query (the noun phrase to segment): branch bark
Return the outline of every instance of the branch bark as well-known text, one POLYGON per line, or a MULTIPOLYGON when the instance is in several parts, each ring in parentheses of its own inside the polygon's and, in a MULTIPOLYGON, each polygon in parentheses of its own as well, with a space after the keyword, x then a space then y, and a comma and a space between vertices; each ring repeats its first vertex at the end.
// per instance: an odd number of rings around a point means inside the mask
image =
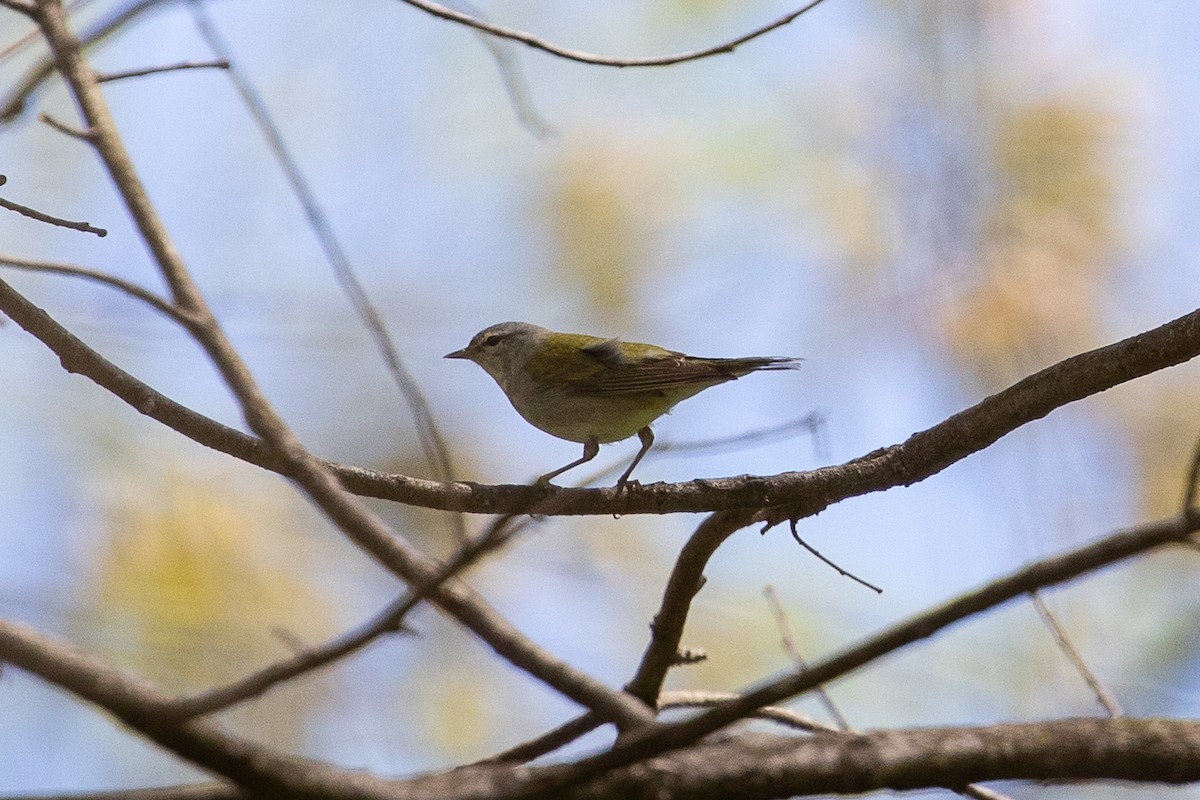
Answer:
MULTIPOLYGON (((554 498, 552 515, 656 514, 778 507, 771 521, 809 514, 851 497, 919 482, 961 459, 982 450, 1010 432, 1065 405, 1196 357, 1200 352, 1200 313, 1199 309, 1159 327, 1059 362, 898 444, 882 448, 847 463, 805 472, 641 485, 624 490, 479 484, 470 482, 443 483, 322 461, 346 489, 355 494, 440 510, 488 514, 521 514, 554 498)), ((102 357, 31 302, 0 280, 0 310, 57 354, 67 368, 93 380, 139 411, 203 445, 289 477, 289 465, 256 438, 197 413, 163 395, 102 357)))

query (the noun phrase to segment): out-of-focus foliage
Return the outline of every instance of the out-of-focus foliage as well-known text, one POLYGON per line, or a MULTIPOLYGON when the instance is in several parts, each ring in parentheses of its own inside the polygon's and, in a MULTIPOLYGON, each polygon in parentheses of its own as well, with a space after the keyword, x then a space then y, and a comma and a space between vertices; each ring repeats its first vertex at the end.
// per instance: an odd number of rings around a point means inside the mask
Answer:
MULTIPOLYGON (((96 484, 94 548, 88 555, 91 565, 76 595, 81 610, 73 619, 89 622, 74 635, 170 690, 194 691, 238 677, 253 668, 288 655, 293 647, 327 638, 336 628, 339 606, 310 576, 319 573, 322 550, 302 526, 283 485, 267 476, 238 484, 217 478, 199 479, 168 464, 156 478, 110 472, 96 484)), ((312 692, 320 683, 305 685, 312 692)))
POLYGON ((562 150, 548 177, 544 209, 556 247, 550 253, 546 274, 547 288, 560 292, 570 287, 582 295, 590 311, 619 331, 637 317, 642 308, 638 290, 660 271, 661 255, 655 245, 657 229, 671 212, 674 179, 667 167, 668 158, 655 151, 654 140, 623 137, 608 141, 588 137, 562 150))
POLYGON ((1112 120, 1072 101, 1063 100, 1017 109, 999 119, 992 150, 993 186, 981 213, 983 238, 979 243, 970 288, 945 310, 948 340, 953 353, 980 376, 986 386, 993 387, 1008 383, 1056 358, 1097 345, 1102 335, 1100 320, 1112 263, 1121 238, 1116 222, 1115 185, 1119 175, 1109 156, 1112 120))

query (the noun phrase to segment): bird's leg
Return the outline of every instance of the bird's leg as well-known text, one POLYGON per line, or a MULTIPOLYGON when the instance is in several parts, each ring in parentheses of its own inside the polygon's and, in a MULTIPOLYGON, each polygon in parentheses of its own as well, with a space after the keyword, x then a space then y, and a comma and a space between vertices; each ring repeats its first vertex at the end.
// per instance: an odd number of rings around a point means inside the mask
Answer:
POLYGON ((630 476, 636 467, 646 454, 654 442, 654 436, 652 431, 648 425, 638 431, 638 437, 641 443, 641 448, 629 466, 621 477, 617 480, 617 487, 623 487, 631 483, 638 483, 635 481, 630 481, 630 476))
POLYGON ((599 452, 599 441, 595 438, 591 438, 584 443, 583 453, 580 458, 564 466, 539 477, 536 481, 536 485, 547 485, 551 479, 575 467, 585 463, 595 458, 599 452))

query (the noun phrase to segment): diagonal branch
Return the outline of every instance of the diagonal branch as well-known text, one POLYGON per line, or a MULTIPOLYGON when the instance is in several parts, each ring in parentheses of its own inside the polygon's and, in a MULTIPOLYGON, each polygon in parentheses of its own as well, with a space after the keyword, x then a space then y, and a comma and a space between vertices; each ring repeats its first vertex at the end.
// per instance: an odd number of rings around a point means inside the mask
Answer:
POLYGON ((527 32, 492 24, 466 14, 426 0, 400 0, 405 3, 434 16, 498 37, 522 43, 532 48, 572 61, 594 65, 614 67, 645 67, 666 66, 698 60, 721 54, 731 53, 742 45, 789 24, 819 4, 823 0, 812 0, 803 6, 753 30, 717 45, 701 49, 661 56, 639 57, 616 57, 600 55, 567 48, 554 44, 527 32))
POLYGON ((514 517, 504 517, 497 520, 474 541, 460 549, 456 556, 443 566, 433 584, 417 587, 392 603, 366 623, 318 647, 304 650, 290 658, 277 662, 228 685, 207 691, 192 697, 174 701, 172 715, 180 719, 209 714, 259 696, 284 682, 328 665, 361 649, 384 635, 402 631, 405 617, 437 588, 478 561, 485 555, 505 545, 530 522, 528 518, 514 524, 514 517))
MULTIPOLYGON (((73 221, 48 214, 4 198, 0 198, 0 207, 13 211, 31 219, 56 226, 94 234, 102 238, 107 236, 108 230, 96 227, 86 222, 73 221)), ((5 176, 0 175, 0 185, 4 184, 7 180, 5 176)))
POLYGON ((68 645, 54 641, 23 626, 0 619, 0 660, 29 672, 107 710, 130 727, 174 753, 235 782, 243 788, 279 794, 293 792, 295 797, 316 797, 323 791, 330 797, 344 796, 351 788, 365 798, 389 797, 385 783, 360 771, 342 770, 304 759, 281 756, 254 743, 227 733, 206 720, 194 720, 179 725, 169 724, 170 700, 148 685, 100 663, 68 645))
MULTIPOLYGON (((793 504, 781 510, 782 520, 804 509, 812 513, 847 498, 917 482, 986 447, 1008 433, 1063 406, 1200 355, 1200 309, 1151 330, 1065 360, 1031 376, 899 444, 883 448, 842 465, 762 477, 748 476, 643 485, 624 490, 478 484, 468 482, 442 483, 344 465, 325 463, 348 492, 427 508, 489 514, 522 513, 554 496, 556 515, 582 515, 693 512, 761 508, 793 504)), ((138 410, 199 443, 288 477, 290 466, 256 439, 204 416, 168 398, 109 362, 0 280, 0 309, 81 373, 138 410)))
POLYGON ((140 300, 187 329, 197 322, 193 317, 147 289, 134 283, 102 271, 65 263, 23 258, 16 256, 0 254, 0 266, 6 266, 25 271, 74 276, 109 286, 135 299, 140 300))
MULTIPOLYGON (((931 636, 949 626, 1035 590, 1059 584, 1162 546, 1186 542, 1200 527, 1200 521, 1179 515, 1116 533, 1085 546, 1034 563, 982 587, 904 621, 859 644, 812 665, 807 669, 791 672, 693 718, 630 733, 611 750, 572 764, 554 778, 529 791, 549 793, 620 767, 686 746, 732 723, 748 717, 762 707, 775 704, 829 682, 883 656, 931 636)), ((570 724, 581 725, 582 717, 570 724)))
POLYGON ((692 599, 702 587, 704 569, 716 549, 732 534, 749 523, 748 515, 731 512, 710 515, 689 538, 677 559, 667 584, 660 607, 651 624, 651 639, 633 677, 624 690, 648 704, 654 704, 661 690, 663 682, 676 657, 692 599))

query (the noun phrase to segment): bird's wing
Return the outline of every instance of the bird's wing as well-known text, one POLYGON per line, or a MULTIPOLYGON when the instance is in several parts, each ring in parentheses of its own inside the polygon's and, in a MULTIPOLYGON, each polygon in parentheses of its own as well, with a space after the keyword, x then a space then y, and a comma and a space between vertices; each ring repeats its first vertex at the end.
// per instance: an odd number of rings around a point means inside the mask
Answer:
POLYGON ((595 368, 587 375, 570 382, 572 389, 578 393, 592 395, 620 395, 662 391, 697 384, 712 385, 737 378, 754 370, 769 367, 776 359, 760 358, 738 359, 718 359, 698 358, 650 345, 635 343, 621 343, 610 338, 586 346, 583 351, 595 362, 595 368))

